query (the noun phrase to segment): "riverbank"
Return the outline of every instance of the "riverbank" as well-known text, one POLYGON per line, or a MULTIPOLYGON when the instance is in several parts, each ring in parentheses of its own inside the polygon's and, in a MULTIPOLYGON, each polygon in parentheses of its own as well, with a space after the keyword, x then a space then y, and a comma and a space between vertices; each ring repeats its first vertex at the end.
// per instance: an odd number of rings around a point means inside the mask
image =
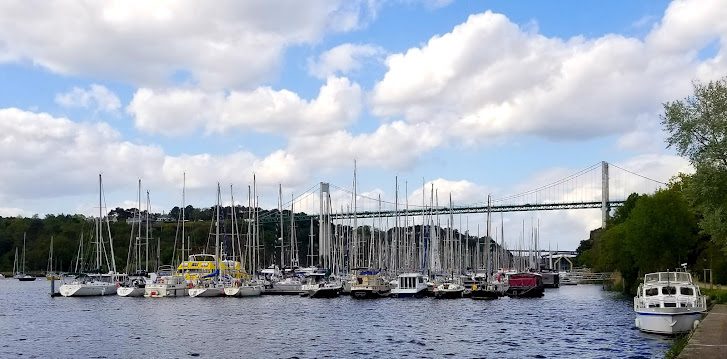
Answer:
POLYGON ((686 346, 681 352, 677 358, 682 359, 724 358, 727 358, 727 304, 716 304, 693 333, 692 333, 686 346))

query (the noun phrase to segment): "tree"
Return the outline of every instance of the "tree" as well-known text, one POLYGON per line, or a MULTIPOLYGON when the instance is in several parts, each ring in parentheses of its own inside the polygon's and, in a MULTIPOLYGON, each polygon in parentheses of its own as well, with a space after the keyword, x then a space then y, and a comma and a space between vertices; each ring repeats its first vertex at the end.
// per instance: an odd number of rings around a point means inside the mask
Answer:
POLYGON ((710 235, 714 241, 727 251, 727 77, 717 81, 711 81, 706 85, 698 82, 694 83, 694 94, 684 99, 664 104, 664 113, 661 117, 662 123, 669 134, 667 141, 668 147, 674 147, 680 155, 688 157, 696 172, 685 181, 685 193, 691 203, 702 215, 699 225, 703 233, 710 235))

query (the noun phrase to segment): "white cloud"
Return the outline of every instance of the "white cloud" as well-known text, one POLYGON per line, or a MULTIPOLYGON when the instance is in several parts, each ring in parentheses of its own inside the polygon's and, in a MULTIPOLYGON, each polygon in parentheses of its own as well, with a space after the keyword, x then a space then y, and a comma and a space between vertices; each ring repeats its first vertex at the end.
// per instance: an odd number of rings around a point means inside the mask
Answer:
POLYGON ((364 1, 319 0, 302 2, 291 0, 252 0, 243 2, 231 1, 205 2, 183 1, 146 2, 142 1, 82 1, 76 2, 54 1, 38 4, 22 1, 3 2, 0 6, 0 61, 26 60, 60 74, 79 74, 105 76, 143 86, 156 86, 169 83, 172 77, 180 71, 190 74, 191 80, 209 88, 219 88, 256 85, 275 71, 285 48, 291 45, 312 43, 321 39, 327 31, 348 31, 356 28, 373 16, 376 7, 364 1))
POLYGON ((96 84, 92 84, 86 89, 76 87, 65 93, 60 93, 55 96, 55 102, 64 107, 71 107, 94 108, 94 110, 108 112, 114 112, 121 108, 121 103, 118 97, 110 90, 104 86, 96 84))
POLYGON ((415 160, 423 154, 442 145, 443 134, 440 130, 426 124, 408 124, 401 121, 381 125, 372 133, 352 134, 343 130, 328 134, 313 136, 297 136, 290 139, 288 151, 296 154, 307 162, 322 167, 337 167, 349 164, 352 160, 357 159, 360 165, 392 169, 410 168, 415 165, 415 160))
POLYGON ((635 129, 635 120, 644 115, 652 115, 661 110, 660 103, 689 94, 691 79, 717 73, 716 69, 726 68, 722 48, 716 58, 704 60, 697 58, 697 51, 711 38, 727 39, 723 17, 724 7, 717 1, 680 1, 672 4, 661 23, 646 40, 610 34, 597 38, 576 37, 568 40, 544 36, 531 30, 522 29, 502 15, 489 12, 470 16, 466 22, 457 26, 449 33, 433 37, 425 44, 387 57, 386 63, 388 70, 381 81, 376 84, 372 94, 372 112, 379 116, 397 119, 402 118, 411 123, 447 123, 449 135, 471 143, 481 143, 500 135, 528 134, 557 139, 582 139, 629 132, 635 129), (688 6, 690 11, 679 11, 682 6, 688 6))
POLYGON ((345 43, 330 49, 324 52, 315 60, 311 59, 308 60, 308 70, 310 74, 319 78, 324 78, 334 75, 345 75, 360 70, 364 62, 371 59, 378 60, 384 54, 384 50, 380 47, 369 44, 357 44, 345 43))
MULTIPOLYGON (((188 191, 200 191, 213 188, 215 182, 241 184, 252 183, 252 174, 257 171, 258 184, 261 188, 275 186, 279 183, 291 187, 307 182, 311 174, 303 170, 300 163, 293 155, 278 150, 262 158, 242 151, 224 155, 197 154, 172 156, 165 153, 160 147, 133 143, 122 140, 117 132, 104 123, 87 124, 74 122, 65 118, 57 118, 45 113, 34 113, 12 108, 0 109, 0 165, 4 170, 0 180, 0 200, 9 208, 23 208, 19 203, 64 197, 70 198, 95 192, 98 173, 103 173, 106 194, 123 192, 123 196, 109 203, 121 203, 132 193, 136 193, 136 180, 141 177, 145 188, 150 188, 153 198, 163 198, 162 202, 168 203, 169 193, 157 197, 158 188, 182 188, 182 173, 186 172, 188 191)), ((67 209, 73 206, 67 204, 61 207, 67 209)), ((175 204, 178 193, 173 193, 175 204)))
POLYGON ((228 93, 181 89, 155 90, 143 87, 137 91, 126 110, 133 116, 137 128, 147 132, 174 135, 188 134, 201 127, 208 133, 222 133, 232 130, 248 130, 291 135, 324 133, 344 128, 358 118, 361 108, 361 90, 359 86, 345 78, 329 77, 326 83, 321 87, 318 97, 310 101, 302 99, 295 93, 287 90, 274 90, 268 87, 262 87, 250 92, 233 91, 228 93))
POLYGON ((660 153, 665 147, 665 134, 662 129, 659 119, 655 116, 645 115, 639 115, 635 121, 635 128, 630 132, 626 133, 619 138, 617 142, 617 148, 625 150, 634 151, 640 153, 660 153))
POLYGON ((14 208, 0 207, 0 217, 25 217, 29 216, 29 213, 24 210, 20 208, 14 208))

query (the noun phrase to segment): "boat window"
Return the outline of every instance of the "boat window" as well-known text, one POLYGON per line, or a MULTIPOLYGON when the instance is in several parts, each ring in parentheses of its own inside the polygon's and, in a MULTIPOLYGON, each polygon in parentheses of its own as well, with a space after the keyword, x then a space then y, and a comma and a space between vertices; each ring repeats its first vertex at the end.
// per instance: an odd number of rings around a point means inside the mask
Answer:
POLYGON ((676 287, 670 286, 664 286, 666 287, 662 287, 662 294, 665 295, 672 295, 676 294, 676 287))
POLYGON ((659 306, 659 304, 657 303, 649 303, 648 307, 651 308, 658 308, 659 306))
POLYGON ((677 303, 673 302, 665 302, 664 305, 665 308, 670 307, 676 307, 677 305, 677 303))
POLYGON ((653 296, 658 295, 658 288, 647 288, 645 292, 646 296, 653 296))
POLYGON ((680 290, 680 294, 683 295, 690 295, 688 296, 694 295, 694 291, 693 288, 687 287, 681 287, 680 290))

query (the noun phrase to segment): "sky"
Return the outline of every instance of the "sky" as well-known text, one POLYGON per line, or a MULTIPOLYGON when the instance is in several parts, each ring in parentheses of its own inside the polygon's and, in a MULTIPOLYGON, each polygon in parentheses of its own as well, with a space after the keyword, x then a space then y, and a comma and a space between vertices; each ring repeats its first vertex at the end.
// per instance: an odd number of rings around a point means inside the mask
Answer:
MULTIPOLYGON (((692 171, 688 162, 666 147, 659 119, 663 103, 690 95, 693 81, 711 81, 727 75, 727 6, 720 0, 630 1, 585 2, 408 0, 234 1, 2 1, 0 9, 0 216, 60 213, 97 213, 97 174, 103 173, 106 207, 136 207, 138 178, 150 193, 153 211, 162 212, 180 204, 184 175, 187 205, 210 206, 215 202, 218 181, 225 190, 225 204, 233 184, 237 202, 247 202, 247 188, 255 174, 261 205, 270 208, 277 206, 279 184, 286 199, 309 192, 321 181, 336 185, 334 208, 346 205, 356 160, 359 197, 357 208, 374 209, 376 196, 393 203, 398 179, 400 201, 421 202, 421 186, 435 184, 442 203, 451 195, 456 206, 480 202, 535 188, 603 161, 664 182, 678 173, 692 171)), ((598 209, 503 215, 502 221, 512 248, 524 222, 540 224, 540 245, 572 250, 601 222, 598 209)), ((295 205, 310 212, 317 208, 316 195, 306 195, 295 205)), ((481 215, 465 217, 463 230, 485 226, 481 215)))

